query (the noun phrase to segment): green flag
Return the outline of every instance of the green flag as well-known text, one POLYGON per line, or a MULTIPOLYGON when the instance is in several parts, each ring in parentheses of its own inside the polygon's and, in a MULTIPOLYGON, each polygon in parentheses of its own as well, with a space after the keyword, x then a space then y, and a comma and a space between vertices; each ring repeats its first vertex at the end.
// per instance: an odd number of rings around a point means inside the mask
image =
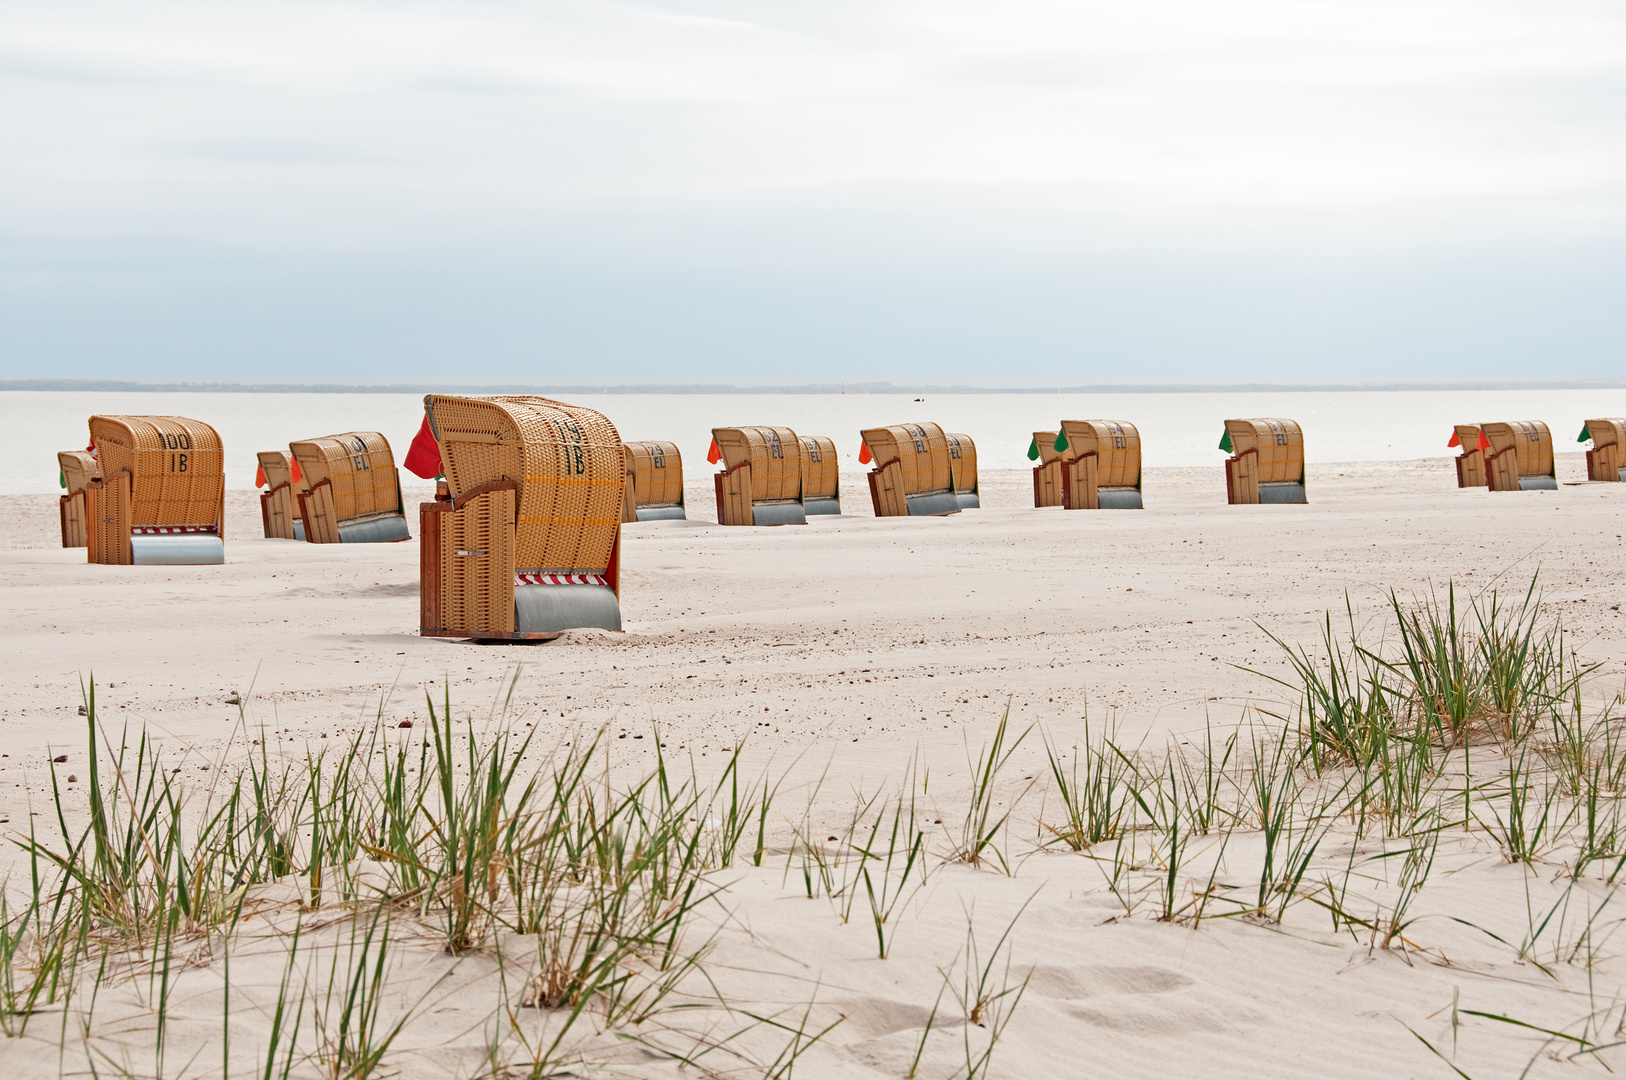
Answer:
POLYGON ((1069 445, 1064 429, 1058 431, 1057 437, 1053 445, 1053 449, 1059 453, 1064 452, 1068 449, 1069 445))
POLYGON ((1039 450, 1035 436, 1031 442, 1027 452, 1027 456, 1029 460, 1037 460, 1039 457, 1039 450))
POLYGON ((59 468, 59 486, 65 489, 66 485, 65 476, 59 468))
POLYGON ((1233 445, 1228 428, 1224 432, 1218 448, 1222 451, 1228 453, 1233 453, 1233 445))
POLYGON ((1588 426, 1584 423, 1579 435, 1577 441, 1583 443, 1588 441, 1592 438, 1589 431, 1588 426))

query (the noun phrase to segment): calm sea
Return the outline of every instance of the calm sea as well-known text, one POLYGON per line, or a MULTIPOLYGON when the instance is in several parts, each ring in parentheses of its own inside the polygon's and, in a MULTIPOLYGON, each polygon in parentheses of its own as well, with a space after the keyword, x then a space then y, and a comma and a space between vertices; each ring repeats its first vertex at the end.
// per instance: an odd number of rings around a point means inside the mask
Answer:
MULTIPOLYGON (((1224 457, 1217 449, 1226 417, 1287 417, 1299 421, 1305 433, 1306 457, 1315 463, 1445 457, 1453 423, 1508 419, 1540 419, 1551 425, 1558 451, 1573 450, 1583 421, 1589 417, 1626 415, 1626 390, 1437 391, 1046 394, 940 394, 927 396, 870 394, 652 394, 572 395, 568 400, 602 410, 625 438, 674 440, 692 467, 703 467, 712 427, 768 423, 835 438, 845 469, 858 470, 859 429, 922 419, 973 437, 983 469, 1027 468, 1026 452, 1035 430, 1054 428, 1060 419, 1105 418, 1132 421, 1142 434, 1144 462, 1149 468, 1214 464, 1224 457)), ((221 431, 228 453, 228 487, 252 488, 258 450, 285 448, 291 440, 355 430, 381 430, 401 458, 422 420, 422 398, 405 394, 0 392, 0 406, 22 450, 0 460, 0 495, 57 492, 56 450, 84 448, 88 440, 87 417, 93 413, 178 414, 206 421, 221 431)))

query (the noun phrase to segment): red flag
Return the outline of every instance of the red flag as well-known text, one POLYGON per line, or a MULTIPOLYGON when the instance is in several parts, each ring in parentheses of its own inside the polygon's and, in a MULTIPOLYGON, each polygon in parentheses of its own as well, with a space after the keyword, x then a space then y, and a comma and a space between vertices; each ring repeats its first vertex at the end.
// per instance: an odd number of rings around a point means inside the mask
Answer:
POLYGON ((707 458, 708 462, 712 464, 717 464, 721 458, 721 454, 715 438, 712 439, 707 458))
POLYGON ((861 447, 858 460, 860 464, 869 464, 872 460, 872 455, 866 441, 861 441, 861 447))
POLYGON ((402 464, 411 472, 424 479, 432 479, 442 472, 440 449, 430 426, 426 416, 402 464))
POLYGON ((1478 435, 1477 450, 1484 451, 1491 449, 1491 445, 1483 430, 1484 429, 1480 429, 1478 435))
POLYGON ((1448 448, 1456 447, 1460 446, 1460 441, 1458 436, 1453 430, 1453 434, 1447 444, 1448 448))
POLYGON ((264 471, 263 466, 257 466, 257 470, 254 485, 256 488, 268 485, 264 471))

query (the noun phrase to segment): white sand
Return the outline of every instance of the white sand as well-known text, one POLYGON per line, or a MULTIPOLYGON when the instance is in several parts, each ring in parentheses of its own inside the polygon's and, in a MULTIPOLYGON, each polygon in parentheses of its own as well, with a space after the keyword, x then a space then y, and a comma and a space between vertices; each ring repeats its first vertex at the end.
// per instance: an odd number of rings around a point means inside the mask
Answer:
MULTIPOLYGON (((823 772, 815 813, 839 824, 858 790, 894 785, 918 753, 947 833, 965 813, 966 748, 985 741, 1009 700, 1013 726, 1039 725, 1062 747, 1078 738, 1084 713, 1148 749, 1238 723, 1250 701, 1278 709, 1284 693, 1243 666, 1283 675, 1286 664, 1254 622, 1290 641, 1314 644, 1322 613, 1346 602, 1376 617, 1388 588, 1524 586, 1539 568, 1547 608, 1563 617, 1583 655, 1606 666, 1592 693, 1610 697, 1626 676, 1626 582, 1619 571, 1626 485, 1565 486, 1552 493, 1457 491, 1448 459, 1320 467, 1309 475, 1309 507, 1226 507, 1220 468, 1149 470, 1144 513, 1033 511, 1026 472, 985 472, 983 510, 942 520, 874 520, 849 476, 847 516, 776 530, 726 529, 701 521, 630 525, 624 533, 623 635, 580 631, 543 646, 487 646, 417 637, 416 544, 320 547, 260 539, 253 493, 230 492, 225 567, 100 567, 57 547, 55 499, 30 495, 0 498, 1 643, 8 673, 0 692, 0 814, 13 831, 48 809, 48 757, 83 763, 79 683, 95 674, 104 723, 142 726, 197 776, 227 755, 238 716, 226 693, 250 696, 250 716, 294 749, 360 730, 381 707, 392 721, 424 718, 423 692, 447 679, 458 710, 486 717, 519 664, 512 725, 535 724, 552 736, 607 726, 618 765, 632 771, 650 763, 654 734, 704 768, 743 738, 750 769, 796 767, 782 805, 798 814, 823 772)), ((1212 917, 1197 928, 1154 921, 1150 899, 1126 916, 1095 861, 1056 851, 1030 855, 1045 802, 1044 751, 1034 733, 1015 755, 1001 797, 1028 791, 1012 820, 1013 876, 936 862, 928 887, 909 901, 891 958, 878 961, 862 900, 847 924, 828 900, 806 900, 783 864, 718 875, 729 887, 707 914, 722 929, 709 969, 730 1000, 761 1011, 816 1000, 813 1028, 848 1017, 796 1065, 798 1077, 903 1077, 971 920, 985 950, 1027 901, 1012 937, 1013 975, 1033 978, 994 1059, 994 1076, 1451 1076, 1406 1027, 1450 1053, 1452 1003, 1557 1029, 1621 999, 1626 966, 1607 944, 1594 970, 1559 964, 1551 978, 1484 934, 1444 917, 1468 918, 1516 943, 1527 931, 1527 889, 1543 910, 1562 890, 1558 861, 1528 871, 1502 861, 1485 837, 1450 833, 1418 908, 1434 915, 1407 935, 1431 952, 1407 956, 1361 947, 1305 902, 1280 927, 1212 917)), ((480 988, 481 957, 455 963, 429 947, 395 981, 400 1007, 421 1006, 390 1062, 408 1076, 480 1072, 483 1029, 496 1000, 480 988)), ((1456 1063, 1473 1077, 1517 1074, 1543 1040, 1509 1025, 1465 1018, 1456 1063)), ((219 965, 216 959, 187 974, 185 1015, 172 1022, 176 1044, 202 1049, 193 1075, 218 1073, 219 965)), ((0 1051, 15 1075, 55 1075, 56 1017, 0 1051)), ((946 1078, 965 1059, 958 1013, 948 996, 919 1075, 946 1078)), ((270 951, 232 964, 244 998, 281 975, 270 951)), ((1249 880, 1254 838, 1236 834, 1221 879, 1249 880)), ((692 463, 689 501, 696 517, 713 517, 708 479, 692 463)), ((1315 866, 1343 865, 1350 847, 1334 833, 1315 866)), ((257 1014, 244 1013, 234 1040, 251 1054, 257 1014)), ((626 1060, 631 1074, 673 1075, 670 1063, 626 1060)), ((1560 480, 1580 480, 1580 455, 1560 455, 1560 480)), ((139 1002, 128 991, 129 1032, 141 1029, 139 1002)))

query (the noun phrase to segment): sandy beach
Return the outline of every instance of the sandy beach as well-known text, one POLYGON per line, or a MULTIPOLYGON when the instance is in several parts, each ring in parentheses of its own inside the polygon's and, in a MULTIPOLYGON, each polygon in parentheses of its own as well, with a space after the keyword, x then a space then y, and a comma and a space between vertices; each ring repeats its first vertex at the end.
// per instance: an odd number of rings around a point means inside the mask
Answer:
MULTIPOLYGON (((625 527, 621 634, 578 630, 542 646, 483 645, 417 637, 417 543, 321 547, 261 539, 254 492, 229 491, 224 567, 87 567, 83 551, 59 549, 55 497, 0 497, 1 641, 8 675, 0 689, 0 812, 9 835, 54 834, 50 759, 72 802, 84 796, 86 740, 80 687, 94 677, 102 728, 150 734, 180 781, 206 786, 257 740, 296 761, 384 722, 401 739, 426 727, 425 691, 483 731, 534 732, 530 760, 601 731, 614 775, 637 776, 663 754, 711 778, 742 744, 741 771, 780 778, 769 847, 788 852, 803 834, 837 841, 860 799, 921 779, 929 872, 891 917, 896 943, 883 960, 862 889, 809 899, 795 858, 783 853, 718 871, 690 936, 714 935, 705 980, 731 1008, 659 1014, 629 1043, 601 1023, 571 1075, 679 1075, 673 1045, 751 1028, 688 1074, 767 1075, 798 1020, 821 1039, 793 1059, 796 1077, 964 1077, 974 1047, 999 1034, 987 1076, 1452 1076, 1451 1064, 1470 1076, 1546 1075, 1623 1060, 1613 1049, 1560 1065, 1579 1045, 1464 1010, 1574 1034, 1600 1044, 1615 1041, 1626 969, 1606 931, 1625 913, 1610 908, 1590 924, 1590 964, 1559 957, 1615 891, 1595 870, 1571 886, 1563 843, 1528 865, 1505 859, 1485 827, 1445 829, 1405 947, 1377 948, 1314 902, 1294 903, 1283 918, 1158 918, 1156 841, 1115 888, 1101 852, 1054 843, 1058 806, 1044 746, 1065 751, 1102 730, 1147 759, 1239 732, 1239 758, 1293 709, 1288 659, 1265 632, 1315 651, 1327 611, 1380 627, 1388 593, 1500 590, 1516 601, 1537 573, 1544 614, 1563 620, 1569 646, 1601 668, 1585 686, 1587 708, 1602 709, 1626 684, 1626 590, 1619 569, 1626 485, 1582 484, 1581 454, 1559 454, 1557 492, 1502 494, 1457 489, 1449 458, 1314 466, 1307 506, 1227 507, 1220 467, 1147 469, 1144 512, 1033 510, 1027 471, 985 470, 982 509, 943 519, 873 519, 855 474, 844 477, 846 515, 779 529, 721 529, 703 465, 692 463, 687 496, 694 520, 625 527), (1001 858, 973 866, 951 859, 972 794, 971 766, 1009 708, 1010 738, 1027 731, 997 779, 1001 858), (973 952, 1012 988, 1007 1029, 969 1022, 956 997, 973 952), (1568 898, 1567 921, 1527 946, 1531 911, 1568 898)), ((385 1011, 412 1016, 386 1058, 401 1076, 492 1075, 495 959, 489 949, 451 958, 422 927, 402 932, 385 1011)), ((280 948, 243 943, 229 961, 236 1002, 223 1005, 221 951, 206 934, 177 985, 167 1072, 219 1075, 223 1008, 242 1072, 264 1055, 265 1008, 254 996, 284 977, 280 948)), ((0 1050, 13 1076, 85 1074, 93 1053, 151 1075, 146 986, 113 979, 84 1038, 61 1010, 45 1010, 0 1050)), ((1217 879, 1252 888, 1259 830, 1241 825, 1193 840, 1184 897, 1217 879)), ((1303 889, 1396 843, 1338 826, 1318 842, 1303 889)), ((1376 858, 1351 887, 1367 917, 1391 902, 1400 860, 1376 858)), ((268 892, 260 922, 286 928, 290 908, 268 892)), ((15 893, 28 860, 13 846, 0 859, 15 893)))

